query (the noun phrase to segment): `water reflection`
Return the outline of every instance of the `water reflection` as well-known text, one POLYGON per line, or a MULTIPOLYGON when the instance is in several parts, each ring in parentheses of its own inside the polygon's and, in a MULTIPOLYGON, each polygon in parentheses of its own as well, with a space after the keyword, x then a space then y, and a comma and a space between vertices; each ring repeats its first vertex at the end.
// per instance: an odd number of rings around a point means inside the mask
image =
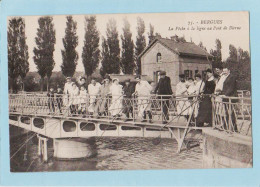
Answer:
MULTIPOLYGON (((78 160, 58 160, 53 157, 53 151, 52 142, 50 141, 48 145, 48 155, 49 159, 47 163, 44 163, 37 153, 37 139, 33 139, 11 159, 11 171, 16 172, 56 171, 77 171, 100 170, 111 170, 144 169, 166 169, 189 168, 202 168, 202 151, 199 147, 195 147, 190 150, 185 150, 178 154, 176 153, 177 147, 177 143, 175 140, 167 139, 163 139, 159 145, 154 145, 152 142, 153 138, 138 138, 130 137, 132 138, 123 137, 125 138, 103 137, 96 137, 98 138, 85 139, 81 139, 81 141, 89 141, 96 154, 90 158, 86 158, 78 160), (24 159, 24 154, 27 149, 27 155, 24 159)), ((26 136, 16 138, 12 138, 10 141, 11 155, 16 152, 21 143, 26 140, 26 136)))

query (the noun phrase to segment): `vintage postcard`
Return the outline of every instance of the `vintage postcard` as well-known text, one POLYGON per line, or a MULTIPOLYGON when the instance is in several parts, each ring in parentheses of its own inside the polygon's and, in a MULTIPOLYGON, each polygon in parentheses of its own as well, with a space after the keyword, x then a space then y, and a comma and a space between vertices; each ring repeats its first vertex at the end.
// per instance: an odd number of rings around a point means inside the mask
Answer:
POLYGON ((64 15, 7 16, 9 100, 10 172, 76 171, 113 170, 190 169, 217 168, 253 168, 251 90, 251 70, 249 28, 249 12, 200 12, 196 13, 163 13, 64 15))

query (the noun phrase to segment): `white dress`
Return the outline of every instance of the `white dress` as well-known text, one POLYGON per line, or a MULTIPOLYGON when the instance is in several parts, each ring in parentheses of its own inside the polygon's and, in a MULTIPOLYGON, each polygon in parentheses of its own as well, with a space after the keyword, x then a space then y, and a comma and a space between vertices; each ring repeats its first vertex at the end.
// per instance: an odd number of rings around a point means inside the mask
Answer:
POLYGON ((151 90, 152 92, 152 86, 146 81, 142 81, 141 79, 140 83, 137 83, 136 86, 135 90, 138 96, 138 103, 137 101, 138 107, 138 115, 139 117, 143 117, 144 111, 148 111, 151 110, 151 103, 149 102, 150 96, 151 90))
POLYGON ((77 86, 75 89, 71 90, 70 94, 69 95, 69 105, 75 105, 80 104, 79 94, 79 90, 77 86))
POLYGON ((88 95, 86 90, 80 90, 79 96, 80 106, 79 106, 81 110, 82 107, 86 107, 88 98, 88 95))
POLYGON ((122 92, 123 93, 122 85, 116 84, 112 84, 110 88, 110 92, 112 96, 111 104, 109 108, 109 111, 112 116, 120 115, 122 113, 123 107, 122 102, 123 96, 122 92))
POLYGON ((65 106, 69 106, 70 105, 69 96, 73 89, 72 86, 72 82, 70 83, 65 83, 64 88, 64 94, 65 94, 63 98, 63 103, 65 106))
POLYGON ((187 97, 180 97, 182 96, 187 96, 187 90, 186 83, 184 82, 179 82, 176 86, 176 96, 180 96, 178 97, 176 97, 177 113, 179 115, 188 115, 189 111, 189 108, 190 104, 187 97))
MULTIPOLYGON (((201 81, 196 82, 195 87, 195 91, 196 95, 199 95, 200 93, 204 93, 203 92, 205 85, 204 81, 200 80, 201 81)), ((199 102, 195 102, 194 115, 195 119, 198 115, 199 105, 199 102)))
POLYGON ((95 110, 96 99, 98 95, 100 88, 101 85, 98 83, 95 84, 97 85, 89 84, 88 86, 89 100, 89 104, 88 111, 90 112, 94 112, 95 110))

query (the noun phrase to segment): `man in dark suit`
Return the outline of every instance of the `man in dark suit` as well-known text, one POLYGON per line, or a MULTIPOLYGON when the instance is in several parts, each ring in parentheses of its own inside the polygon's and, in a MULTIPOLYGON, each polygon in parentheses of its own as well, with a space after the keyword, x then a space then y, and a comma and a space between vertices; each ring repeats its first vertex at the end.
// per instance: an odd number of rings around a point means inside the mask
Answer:
MULTIPOLYGON (((237 81, 236 83, 237 77, 231 73, 229 67, 224 67, 223 69, 223 73, 226 77, 226 78, 223 84, 223 88, 221 94, 227 97, 237 97, 237 81)), ((234 107, 230 107, 235 104, 232 104, 238 101, 236 100, 238 99, 223 98, 223 102, 225 103, 225 107, 227 119, 226 122, 228 123, 223 125, 225 129, 232 128, 234 129, 228 129, 231 130, 237 131, 237 127, 235 115, 234 111, 234 107), (231 115, 231 120, 229 120, 230 118, 231 115), (232 125, 230 123, 231 121, 232 125)))
POLYGON ((135 89, 133 85, 131 84, 131 80, 129 79, 128 78, 125 82, 125 86, 123 88, 124 94, 123 107, 124 107, 123 112, 126 116, 126 119, 123 121, 128 121, 130 116, 129 114, 131 114, 133 118, 133 106, 132 95, 135 91, 135 89))
POLYGON ((160 74, 160 79, 154 91, 155 94, 158 94, 160 99, 162 99, 162 103, 161 103, 163 107, 162 106, 163 112, 162 110, 163 114, 162 119, 164 124, 166 124, 169 119, 168 110, 169 112, 169 99, 171 98, 170 94, 171 95, 173 94, 171 86, 171 81, 169 77, 167 76, 165 71, 161 71, 160 74))

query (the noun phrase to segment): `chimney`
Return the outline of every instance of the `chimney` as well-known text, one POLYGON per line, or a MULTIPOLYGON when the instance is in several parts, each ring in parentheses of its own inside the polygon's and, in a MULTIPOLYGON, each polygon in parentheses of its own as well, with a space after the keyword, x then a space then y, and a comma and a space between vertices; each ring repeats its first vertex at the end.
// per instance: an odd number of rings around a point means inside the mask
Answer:
POLYGON ((171 35, 171 40, 176 41, 174 42, 179 42, 178 36, 176 35, 172 36, 171 35))

